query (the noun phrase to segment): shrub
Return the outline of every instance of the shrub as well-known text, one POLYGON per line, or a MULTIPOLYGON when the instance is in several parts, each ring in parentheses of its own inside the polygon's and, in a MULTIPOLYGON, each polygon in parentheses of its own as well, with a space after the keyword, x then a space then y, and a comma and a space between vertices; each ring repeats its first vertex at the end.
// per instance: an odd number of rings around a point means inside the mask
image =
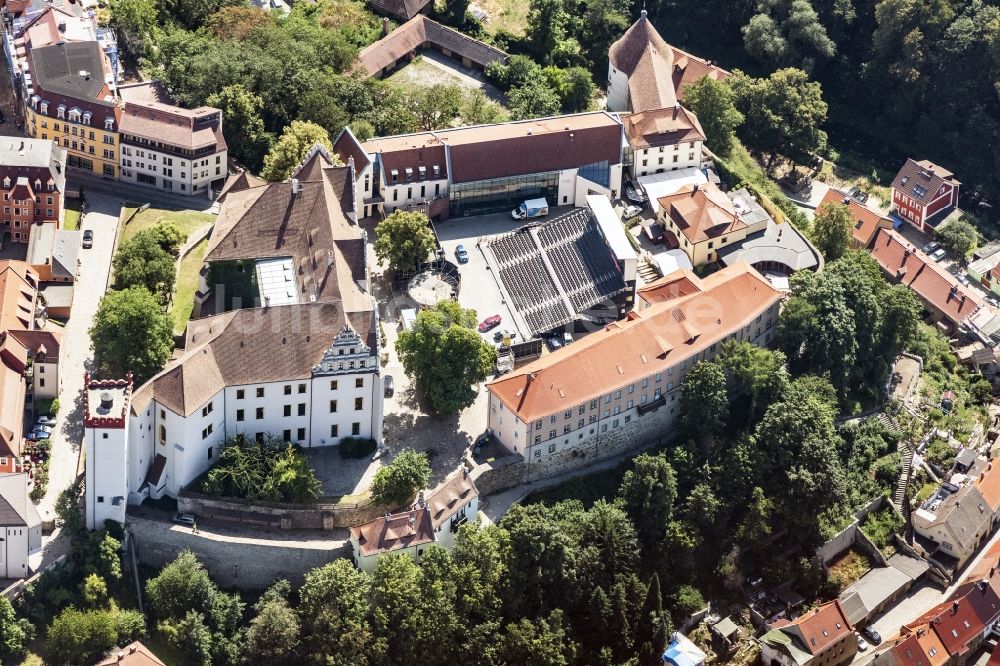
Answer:
POLYGON ((705 601, 699 590, 689 585, 681 585, 674 595, 674 601, 673 608, 675 620, 679 622, 705 607, 705 601))
POLYGON ((904 521, 890 506, 877 512, 869 513, 861 528, 864 532, 878 548, 883 549, 890 543, 892 536, 902 528, 904 521))
POLYGON ((48 631, 46 645, 48 656, 54 663, 69 664, 91 664, 103 653, 116 644, 124 645, 133 641, 145 631, 145 624, 143 615, 137 611, 98 610, 82 611, 74 607, 68 607, 53 622, 48 631))
POLYGON ((321 484, 300 449, 271 436, 260 442, 238 435, 228 440, 220 454, 218 463, 210 470, 200 490, 207 494, 257 500, 288 502, 306 502, 316 498, 321 490, 321 484))
POLYGON ((377 448, 377 444, 375 440, 370 438, 352 437, 344 437, 339 444, 339 452, 341 457, 346 458, 361 458, 366 457, 375 452, 377 448))
POLYGON ((379 469, 375 476, 371 487, 373 495, 378 503, 391 504, 404 502, 412 498, 413 494, 419 489, 426 486, 429 480, 431 469, 426 455, 410 450, 403 450, 387 465, 379 469))

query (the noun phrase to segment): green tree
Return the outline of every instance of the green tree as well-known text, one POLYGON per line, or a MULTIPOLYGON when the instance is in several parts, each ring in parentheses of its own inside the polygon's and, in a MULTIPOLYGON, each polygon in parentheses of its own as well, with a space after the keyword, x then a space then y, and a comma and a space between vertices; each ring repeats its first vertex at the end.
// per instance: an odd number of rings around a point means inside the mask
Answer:
POLYGON ((165 566, 158 575, 146 581, 145 592, 152 616, 159 620, 178 620, 185 617, 191 611, 206 613, 211 607, 218 591, 204 567, 192 551, 186 550, 179 554, 175 560, 165 566))
POLYGON ((779 351, 770 350, 745 342, 738 342, 734 340, 728 340, 723 344, 720 362, 727 372, 750 395, 751 401, 750 418, 756 416, 781 395, 790 381, 785 355, 779 351))
POLYGON ((288 581, 280 581, 285 585, 271 586, 256 607, 257 614, 250 623, 247 632, 244 647, 243 661, 248 664, 273 664, 277 666, 296 663, 296 658, 300 637, 300 627, 297 614, 289 605, 287 599, 288 581))
POLYGON ((823 98, 820 84, 809 80, 805 71, 792 68, 776 70, 767 79, 755 79, 738 70, 726 81, 733 91, 735 105, 745 118, 741 133, 744 140, 750 147, 771 154, 770 166, 779 152, 795 161, 807 159, 809 155, 825 149, 827 135, 821 128, 827 117, 828 107, 823 98))
POLYGON ((132 287, 142 287, 159 297, 165 303, 173 291, 176 274, 175 258, 161 247, 157 234, 150 229, 140 232, 120 245, 112 263, 116 289, 128 289, 132 287))
POLYGON ((481 89, 474 89, 466 95, 460 109, 461 120, 464 125, 475 125, 500 123, 509 120, 509 115, 504 108, 494 101, 488 98, 481 89))
POLYGON ((128 372, 133 372, 135 385, 139 386, 159 371, 167 361, 173 348, 173 322, 170 316, 164 312, 161 302, 147 288, 139 286, 106 293, 100 302, 90 334, 98 368, 108 376, 122 377, 128 372))
POLYGON ((261 114, 265 101, 258 95, 251 92, 241 84, 236 83, 224 87, 218 92, 208 97, 206 103, 223 111, 224 124, 223 130, 232 158, 254 171, 259 170, 263 164, 264 157, 271 148, 271 136, 266 132, 261 114))
POLYGON ((137 639, 145 630, 145 622, 141 612, 130 610, 108 610, 100 609, 85 611, 70 607, 61 612, 48 628, 46 642, 46 652, 49 658, 56 663, 65 664, 92 664, 106 651, 115 645, 125 645, 137 639))
POLYGON ((309 655, 313 663, 346 666, 364 662, 370 645, 376 640, 367 619, 369 579, 367 575, 356 570, 350 560, 338 559, 331 563, 308 572, 299 593, 300 603, 298 609, 302 631, 304 653, 309 655))
POLYGON ((56 518, 56 526, 60 528, 63 534, 74 536, 85 530, 85 521, 81 507, 83 489, 81 480, 77 480, 61 492, 57 498, 55 506, 56 518))
POLYGON ((531 0, 526 29, 528 43, 534 54, 547 63, 551 63, 553 55, 559 45, 566 37, 566 25, 569 19, 565 7, 564 0, 531 0))
POLYGON ((413 109, 423 130, 435 130, 450 126, 460 110, 462 102, 462 88, 456 84, 449 84, 439 83, 419 89, 412 97, 413 109))
POLYGON ((647 588, 646 595, 639 617, 635 642, 638 647, 638 662, 640 666, 659 666, 662 662, 661 654, 667 645, 671 629, 671 625, 669 617, 662 607, 662 595, 659 576, 654 573, 647 588))
MULTIPOLYGON (((175 223, 168 221, 161 221, 148 230, 148 231, 162 249, 175 257, 179 255, 179 251, 181 246, 186 239, 186 236, 175 223)), ((145 231, 139 234, 148 233, 145 231)))
POLYGON ((525 666, 567 666, 573 663, 576 653, 576 645, 570 634, 570 629, 562 611, 556 609, 546 617, 540 617, 533 620, 523 618, 506 626, 499 640, 499 657, 493 664, 517 664, 525 666))
POLYGON ((767 0, 759 5, 760 13, 756 14, 743 29, 745 48, 752 56, 769 64, 799 66, 810 72, 816 59, 827 60, 836 53, 836 45, 829 36, 810 0, 767 0))
POLYGON ((124 51, 134 58, 143 58, 149 55, 150 48, 157 26, 157 6, 153 0, 112 0, 110 4, 110 25, 118 35, 124 51))
POLYGON ((696 115, 705 133, 707 146, 717 154, 724 157, 730 155, 735 139, 735 130, 744 122, 744 116, 736 109, 733 90, 724 82, 720 82, 707 76, 703 76, 684 88, 684 105, 696 115))
POLYGON ((264 165, 261 174, 263 178, 271 182, 279 182, 288 178, 296 167, 301 163, 310 149, 316 144, 320 144, 332 152, 332 143, 326 129, 312 122, 295 120, 289 125, 264 159, 264 165))
POLYGON ((466 22, 466 14, 469 4, 469 0, 444 0, 444 8, 441 17, 447 24, 462 28, 466 22))
POLYGON ((703 447, 709 447, 710 441, 722 433, 728 418, 729 411, 726 376, 720 364, 710 361, 700 361, 695 364, 685 377, 682 389, 680 406, 681 428, 687 437, 699 439, 703 447))
POLYGON ((159 631, 164 634, 168 643, 184 655, 186 663, 201 666, 213 666, 213 636, 205 621, 205 616, 201 613, 191 610, 178 620, 160 622, 159 631))
POLYGON ((408 449, 397 454, 389 464, 382 467, 377 471, 371 485, 372 493, 377 502, 384 504, 399 504, 412 499, 417 490, 426 487, 430 477, 431 469, 426 455, 408 449))
POLYGON ((103 607, 107 600, 107 585, 103 579, 96 573, 91 573, 86 577, 81 585, 81 592, 87 606, 91 608, 99 608, 103 607))
POLYGON ((937 230, 935 234, 936 240, 940 242, 941 246, 961 262, 965 261, 981 242, 981 237, 977 229, 965 219, 961 218, 952 222, 937 230))
POLYGON ((420 311, 412 328, 399 334, 396 344, 396 349, 407 375, 415 380, 417 389, 425 396, 434 410, 441 414, 453 414, 473 403, 476 393, 472 384, 483 380, 496 363, 496 350, 472 328, 477 325, 475 311, 461 308, 456 301, 443 300, 430 309, 420 311))
POLYGON ((542 79, 536 79, 521 85, 511 88, 509 95, 509 107, 513 119, 520 120, 557 115, 560 111, 561 102, 557 93, 542 79))
POLYGON ((34 627, 27 618, 18 619, 11 603, 5 596, 0 595, 0 661, 5 663, 12 662, 18 662, 24 654, 27 644, 34 636, 34 627))
POLYGON ((625 511, 635 526, 643 552, 649 558, 656 559, 665 536, 667 525, 672 517, 674 504, 677 498, 677 485, 676 474, 664 454, 652 455, 644 453, 634 459, 632 468, 626 472, 618 491, 618 495, 625 511))
POLYGON ((568 113, 574 113, 586 111, 591 108, 592 100, 596 92, 596 87, 589 71, 583 67, 575 66, 563 70, 563 85, 559 92, 563 110, 568 113))
POLYGON ((388 264, 393 271, 415 270, 430 257, 438 244, 427 216, 422 212, 397 209, 378 223, 375 230, 374 249, 377 257, 388 264))
POLYGON ((832 261, 841 257, 847 250, 852 237, 853 223, 848 205, 837 203, 828 203, 820 206, 815 215, 812 230, 813 239, 819 249, 823 254, 827 261, 832 261))

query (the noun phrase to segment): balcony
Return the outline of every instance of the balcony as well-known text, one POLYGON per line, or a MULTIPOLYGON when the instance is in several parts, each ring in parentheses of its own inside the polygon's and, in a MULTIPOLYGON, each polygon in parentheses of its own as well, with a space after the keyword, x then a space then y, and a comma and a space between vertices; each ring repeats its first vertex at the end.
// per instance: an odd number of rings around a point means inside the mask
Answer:
POLYGON ((639 405, 637 408, 637 413, 640 417, 649 412, 655 411, 666 404, 666 400, 665 396, 660 396, 660 397, 648 403, 639 405))

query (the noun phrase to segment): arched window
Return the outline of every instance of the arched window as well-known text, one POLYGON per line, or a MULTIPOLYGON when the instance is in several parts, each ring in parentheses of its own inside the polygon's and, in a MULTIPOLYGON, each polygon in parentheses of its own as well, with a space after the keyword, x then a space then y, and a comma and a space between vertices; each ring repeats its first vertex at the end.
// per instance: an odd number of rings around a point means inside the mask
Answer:
POLYGON ((63 119, 65 118, 66 109, 65 105, 60 104, 57 108, 57 114, 58 118, 63 119))

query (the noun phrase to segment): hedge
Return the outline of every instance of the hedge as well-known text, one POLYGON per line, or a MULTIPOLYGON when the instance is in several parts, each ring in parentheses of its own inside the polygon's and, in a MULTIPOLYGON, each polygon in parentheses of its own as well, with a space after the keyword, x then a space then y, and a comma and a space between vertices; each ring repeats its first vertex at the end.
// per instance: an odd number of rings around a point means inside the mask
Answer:
POLYGON ((342 458, 362 458, 370 455, 375 452, 377 448, 377 444, 374 439, 358 437, 344 437, 339 444, 339 451, 342 458))

